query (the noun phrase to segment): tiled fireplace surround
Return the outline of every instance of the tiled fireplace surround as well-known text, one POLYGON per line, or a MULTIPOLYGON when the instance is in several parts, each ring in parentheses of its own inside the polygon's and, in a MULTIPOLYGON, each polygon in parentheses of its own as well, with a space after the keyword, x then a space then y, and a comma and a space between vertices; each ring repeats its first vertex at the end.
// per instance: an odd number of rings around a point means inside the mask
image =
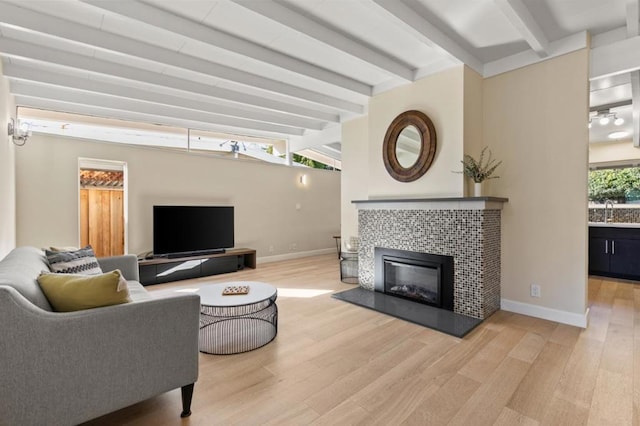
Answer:
POLYGON ((360 242, 359 253, 359 279, 361 287, 374 291, 374 248, 379 247, 453 256, 454 260, 454 312, 482 319, 486 318, 500 308, 500 282, 501 208, 506 199, 491 197, 393 200, 370 200, 354 201, 358 209, 358 225, 360 242))

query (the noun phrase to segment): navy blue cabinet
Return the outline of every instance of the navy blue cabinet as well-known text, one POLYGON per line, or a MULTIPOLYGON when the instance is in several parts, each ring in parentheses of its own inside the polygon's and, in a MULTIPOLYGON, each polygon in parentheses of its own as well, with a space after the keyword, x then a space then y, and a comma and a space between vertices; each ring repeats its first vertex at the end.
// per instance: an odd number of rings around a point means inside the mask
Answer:
POLYGON ((627 239, 615 238, 611 242, 610 270, 614 273, 624 276, 637 277, 640 279, 640 239, 627 239))
POLYGON ((640 280, 640 228, 591 227, 589 229, 589 273, 591 274, 638 280, 640 280))
POLYGON ((609 240, 605 238, 597 237, 590 237, 589 242, 589 274, 606 273, 610 271, 610 256, 608 248, 609 240))

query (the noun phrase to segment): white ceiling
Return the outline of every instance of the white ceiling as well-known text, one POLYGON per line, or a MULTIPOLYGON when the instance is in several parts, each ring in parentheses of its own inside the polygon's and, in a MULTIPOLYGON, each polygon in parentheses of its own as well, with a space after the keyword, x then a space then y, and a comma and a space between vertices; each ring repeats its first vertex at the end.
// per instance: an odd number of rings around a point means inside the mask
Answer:
POLYGON ((187 0, 84 0, 0 1, 0 55, 17 105, 244 135, 289 140, 293 151, 333 143, 332 153, 339 156, 340 122, 364 113, 370 96, 447 68, 464 63, 486 77, 585 47, 588 31, 592 37, 592 107, 636 99, 628 110, 632 132, 640 120, 640 37, 638 33, 638 0, 187 0))

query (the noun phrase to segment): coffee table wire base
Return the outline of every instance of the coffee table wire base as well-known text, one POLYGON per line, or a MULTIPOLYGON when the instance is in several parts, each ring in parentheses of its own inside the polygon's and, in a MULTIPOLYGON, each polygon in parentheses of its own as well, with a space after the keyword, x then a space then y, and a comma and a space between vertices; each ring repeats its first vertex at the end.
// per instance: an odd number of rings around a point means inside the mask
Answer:
POLYGON ((215 306, 201 305, 199 340, 199 350, 204 353, 215 354, 235 354, 250 351, 265 345, 273 340, 277 334, 278 309, 275 302, 278 295, 274 295, 270 298, 256 303, 238 306, 215 306))

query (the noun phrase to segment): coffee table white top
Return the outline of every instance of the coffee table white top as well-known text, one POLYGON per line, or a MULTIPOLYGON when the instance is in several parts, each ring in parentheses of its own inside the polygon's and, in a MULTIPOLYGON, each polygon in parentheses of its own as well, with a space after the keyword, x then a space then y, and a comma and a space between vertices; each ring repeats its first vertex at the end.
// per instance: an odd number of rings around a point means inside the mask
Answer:
POLYGON ((219 307, 248 305, 266 300, 277 294, 277 288, 271 285, 265 283, 252 281, 240 281, 236 282, 229 282, 217 284, 207 284, 203 285, 194 293, 200 295, 202 305, 219 307), (230 286, 245 286, 249 286, 249 293, 245 295, 222 295, 224 288, 230 286))

